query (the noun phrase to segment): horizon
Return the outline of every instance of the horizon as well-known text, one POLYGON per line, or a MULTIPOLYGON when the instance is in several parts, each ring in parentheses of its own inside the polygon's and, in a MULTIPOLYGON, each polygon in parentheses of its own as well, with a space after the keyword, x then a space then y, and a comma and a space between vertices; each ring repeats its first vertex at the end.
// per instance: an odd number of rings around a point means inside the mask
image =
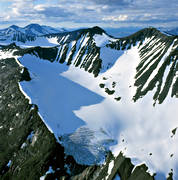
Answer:
POLYGON ((74 28, 70 27, 57 27, 57 26, 55 27, 47 24, 35 23, 29 23, 25 25, 12 24, 1 27, 0 25, 0 30, 7 29, 13 26, 15 26, 19 28, 24 28, 30 25, 35 25, 46 26, 51 27, 55 29, 65 29, 71 31, 81 29, 85 29, 89 28, 98 27, 106 31, 107 30, 116 30, 114 31, 121 30, 125 30, 138 31, 145 28, 155 28, 159 30, 170 30, 177 29, 178 27, 178 26, 172 27, 162 27, 146 26, 141 27, 137 26, 133 26, 119 27, 108 27, 110 26, 103 27, 96 25, 89 26, 73 27, 74 28))
MULTIPOLYGON (((146 28, 155 28, 159 31, 163 33, 165 32, 176 31, 177 31, 178 26, 174 27, 176 28, 171 28, 159 27, 157 28, 152 26, 146 27, 134 27, 136 26, 130 27, 120 27, 116 28, 108 27, 99 27, 98 25, 98 27, 102 29, 108 34, 112 36, 117 38, 122 37, 126 37, 139 31, 146 28)), ((80 29, 84 29, 96 27, 97 26, 88 27, 69 28, 57 27, 53 27, 46 24, 31 23, 24 26, 19 26, 15 24, 13 24, 9 26, 2 28, 0 28, 0 31, 3 30, 7 29, 12 27, 13 28, 21 28, 21 29, 25 28, 30 25, 40 25, 42 27, 50 27, 60 31, 61 30, 65 30, 63 31, 70 32, 75 31, 80 29), (17 27, 13 27, 14 25, 15 26, 17 27)), ((18 29, 17 30, 18 32, 18 29)))
POLYGON ((52 0, 54 1, 46 0, 26 0, 25 2, 22 0, 1 0, 0 5, 1 9, 0 22, 0 30, 14 24, 20 27, 23 27, 29 24, 35 23, 42 25, 46 25, 51 26, 57 28, 76 28, 86 28, 96 26, 103 28, 133 28, 135 27, 142 28, 151 26, 157 28, 173 28, 177 27, 178 13, 177 14, 178 5, 175 0, 165 0, 163 3, 161 0, 157 0, 157 2, 153 2, 152 0, 120 0, 119 2, 116 0, 95 0, 97 1, 91 0, 89 3, 85 0, 82 3, 78 0, 73 1, 69 0, 52 0))

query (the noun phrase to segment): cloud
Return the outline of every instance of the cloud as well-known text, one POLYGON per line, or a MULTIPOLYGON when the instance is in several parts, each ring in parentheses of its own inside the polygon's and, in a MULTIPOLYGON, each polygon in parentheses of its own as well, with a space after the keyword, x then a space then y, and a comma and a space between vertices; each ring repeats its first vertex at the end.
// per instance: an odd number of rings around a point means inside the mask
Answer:
POLYGON ((110 16, 102 18, 102 20, 107 21, 124 21, 128 19, 128 15, 121 15, 117 16, 110 16))
POLYGON ((12 14, 18 16, 25 14, 29 14, 33 13, 34 4, 34 0, 25 0, 27 1, 19 0, 14 0, 11 6, 12 10, 12 14))
POLYGON ((64 18, 74 15, 74 14, 60 7, 54 6, 50 7, 42 6, 37 6, 33 8, 36 10, 36 14, 43 14, 45 17, 50 18, 48 17, 53 17, 57 18, 57 17, 59 18, 60 17, 64 18))
POLYGON ((4 7, 7 2, 8 4, 8 11, 2 10, 1 17, 1 24, 6 21, 13 23, 14 21, 23 22, 25 21, 29 23, 33 21, 44 23, 57 23, 64 22, 70 26, 73 24, 87 23, 90 26, 94 26, 95 24, 99 24, 102 26, 114 26, 136 24, 134 25, 141 26, 144 24, 150 25, 160 26, 167 23, 168 26, 175 25, 178 20, 178 12, 177 14, 178 5, 177 0, 153 0, 89 0, 91 1, 83 0, 52 0, 54 1, 46 0, 43 1, 39 0, 12 0, 2 0, 0 3, 1 6, 2 2, 4 7))
POLYGON ((92 0, 94 3, 101 4, 113 5, 117 6, 124 5, 128 5, 134 1, 132 0, 92 0))

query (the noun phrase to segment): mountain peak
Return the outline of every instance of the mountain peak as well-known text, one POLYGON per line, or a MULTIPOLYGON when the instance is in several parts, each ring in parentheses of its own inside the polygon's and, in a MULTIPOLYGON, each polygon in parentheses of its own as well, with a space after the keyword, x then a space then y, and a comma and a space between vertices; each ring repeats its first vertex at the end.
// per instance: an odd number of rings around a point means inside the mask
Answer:
POLYGON ((92 35, 98 34, 102 35, 102 33, 106 33, 103 29, 97 26, 93 26, 95 27, 83 29, 79 30, 75 30, 77 31, 75 32, 82 31, 86 33, 88 32, 92 35))
POLYGON ((33 23, 28 25, 24 28, 29 28, 42 27, 38 24, 33 23))
POLYGON ((34 33, 30 31, 33 30, 34 30, 40 33, 43 33, 43 28, 38 24, 30 24, 25 27, 23 28, 26 30, 32 33, 34 33))
POLYGON ((12 25, 8 28, 11 28, 15 30, 18 30, 19 28, 19 27, 15 25, 12 25))
POLYGON ((95 26, 90 29, 94 32, 94 33, 99 34, 105 33, 105 31, 101 28, 99 26, 95 26))

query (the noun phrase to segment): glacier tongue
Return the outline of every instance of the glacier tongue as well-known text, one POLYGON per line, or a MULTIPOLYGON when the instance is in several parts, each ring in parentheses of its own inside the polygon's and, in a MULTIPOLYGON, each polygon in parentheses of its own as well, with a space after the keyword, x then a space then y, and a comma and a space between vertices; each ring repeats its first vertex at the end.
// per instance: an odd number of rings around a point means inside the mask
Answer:
POLYGON ((83 127, 78 128, 74 133, 65 135, 61 137, 61 142, 65 149, 66 154, 71 155, 73 156, 78 163, 88 165, 99 164, 104 163, 105 158, 109 149, 109 146, 116 144, 117 142, 110 137, 102 128, 96 131, 92 130, 86 126, 81 126, 83 127))

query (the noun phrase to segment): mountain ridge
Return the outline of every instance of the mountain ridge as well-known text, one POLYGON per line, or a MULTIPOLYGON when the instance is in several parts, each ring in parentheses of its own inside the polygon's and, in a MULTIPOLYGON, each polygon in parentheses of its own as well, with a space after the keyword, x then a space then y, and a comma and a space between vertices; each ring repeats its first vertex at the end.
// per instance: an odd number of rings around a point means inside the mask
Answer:
MULTIPOLYGON (((10 32, 17 31, 13 37, 10 38, 11 42, 16 41, 21 41, 25 43, 26 41, 31 40, 29 41, 34 41, 36 36, 47 36, 45 37, 56 36, 62 34, 67 34, 67 31, 64 29, 59 30, 48 26, 43 25, 41 26, 38 24, 30 24, 22 28, 18 26, 14 25, 13 25, 8 28, 2 29, 0 30, 1 36, 1 37, 9 35, 10 32), (16 37, 19 33, 23 35, 20 36, 27 36, 26 39, 20 38, 21 37, 16 37), (31 29, 34 31, 36 31, 37 32, 32 32, 31 29)), ((68 32, 72 32, 76 34, 78 33, 76 32, 84 32, 89 31, 92 33, 97 33, 99 34, 104 33, 111 37, 115 38, 114 36, 110 35, 103 29, 97 26, 90 28, 83 28, 78 30, 70 31, 68 32)), ((166 35, 165 33, 163 33, 159 30, 153 27, 147 27, 149 28, 145 28, 131 35, 126 36, 121 38, 125 38, 141 33, 151 33, 155 32, 160 33, 164 35, 166 35)), ((167 34, 168 37, 169 35, 167 34)), ((171 35, 174 36, 176 35, 171 35)), ((3 41, 5 40, 4 38, 3 41)), ((118 36, 117 38, 119 38, 118 36)))

